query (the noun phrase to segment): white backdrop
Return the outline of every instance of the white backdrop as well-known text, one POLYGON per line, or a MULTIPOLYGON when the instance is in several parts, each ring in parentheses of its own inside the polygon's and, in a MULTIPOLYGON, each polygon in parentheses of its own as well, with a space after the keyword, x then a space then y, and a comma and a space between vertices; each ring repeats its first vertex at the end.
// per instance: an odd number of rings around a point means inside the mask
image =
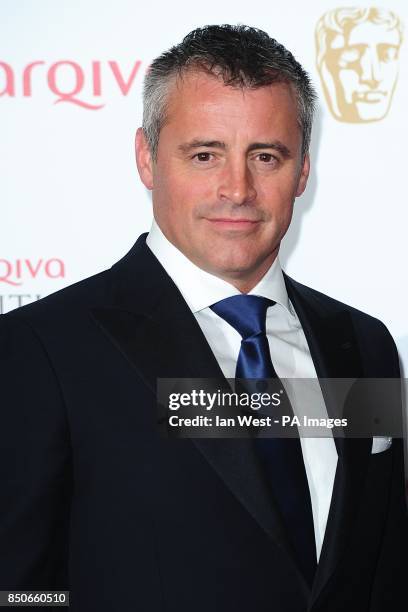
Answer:
MULTIPOLYGON (((141 232, 149 229, 151 218, 150 197, 137 178, 132 142, 141 118, 141 91, 143 75, 151 59, 183 37, 191 28, 210 23, 245 23, 262 28, 289 48, 312 76, 321 99, 312 144, 312 175, 305 195, 297 201, 293 224, 282 248, 281 260, 286 271, 298 280, 384 320, 396 340, 406 371, 408 367, 408 298, 406 286, 406 241, 408 215, 405 204, 407 123, 406 118, 408 80, 406 75, 408 44, 402 43, 399 61, 399 77, 388 115, 383 120, 369 123, 346 123, 335 120, 325 100, 316 64, 314 31, 319 18, 328 10, 343 6, 339 1, 268 0, 249 3, 245 0, 207 0, 203 3, 182 1, 141 3, 134 0, 0 0, 1 47, 0 60, 0 180, 1 216, 0 239, 0 312, 7 311, 106 268, 123 255, 141 232)), ((394 0, 381 4, 408 23, 407 0, 394 0)))

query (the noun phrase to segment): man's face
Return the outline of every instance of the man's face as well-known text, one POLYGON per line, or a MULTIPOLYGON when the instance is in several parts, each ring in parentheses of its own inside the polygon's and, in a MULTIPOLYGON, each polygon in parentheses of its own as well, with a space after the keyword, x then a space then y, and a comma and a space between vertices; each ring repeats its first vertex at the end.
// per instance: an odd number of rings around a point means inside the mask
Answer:
POLYGON ((388 30, 385 25, 377 24, 370 22, 365 22, 354 26, 346 38, 339 35, 332 40, 331 47, 326 56, 326 64, 335 82, 335 86, 339 118, 351 122, 381 120, 388 111, 397 79, 398 71, 398 65, 399 35, 396 29, 388 30))
POLYGON ((142 130, 138 130, 136 147, 139 172, 145 186, 152 190, 154 216, 165 236, 194 263, 203 269, 234 284, 242 291, 249 291, 263 276, 275 258, 282 238, 287 230, 291 219, 294 199, 305 190, 310 160, 301 156, 302 135, 297 122, 297 109, 295 96, 288 84, 276 84, 253 90, 232 88, 213 76, 198 72, 188 74, 176 83, 170 95, 167 120, 160 133, 157 160, 152 162, 142 130))

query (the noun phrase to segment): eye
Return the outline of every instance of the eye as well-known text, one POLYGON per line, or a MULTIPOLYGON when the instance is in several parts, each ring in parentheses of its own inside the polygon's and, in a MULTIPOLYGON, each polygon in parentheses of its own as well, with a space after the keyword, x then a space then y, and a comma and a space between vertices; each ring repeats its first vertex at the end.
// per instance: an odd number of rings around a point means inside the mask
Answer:
POLYGON ((266 164, 273 164, 278 163, 279 160, 273 155, 270 153, 261 153, 257 155, 257 159, 262 162, 266 164))
POLYGON ((212 157, 212 154, 208 152, 199 152, 193 156, 193 159, 195 159, 199 162, 207 162, 211 161, 212 157))

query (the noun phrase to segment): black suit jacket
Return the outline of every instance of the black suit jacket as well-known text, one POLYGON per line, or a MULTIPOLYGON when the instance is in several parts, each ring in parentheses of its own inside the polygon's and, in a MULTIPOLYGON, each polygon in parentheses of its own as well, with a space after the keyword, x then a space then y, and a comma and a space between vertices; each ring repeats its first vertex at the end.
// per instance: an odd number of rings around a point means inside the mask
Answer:
MULTIPOLYGON (((406 610, 407 546, 407 516, 404 494, 402 439, 395 439, 390 449, 372 456, 370 439, 335 439, 339 458, 323 549, 312 590, 297 568, 286 534, 249 439, 163 439, 157 434, 156 377, 222 377, 221 371, 199 327, 175 285, 145 244, 145 236, 141 236, 131 251, 111 269, 0 318, 1 397, 0 498, 0 589, 70 589, 73 612, 210 612, 286 612, 359 610, 372 612, 406 610)), ((381 322, 285 277, 289 295, 302 324, 319 377, 399 377, 398 358, 394 342, 381 322)))

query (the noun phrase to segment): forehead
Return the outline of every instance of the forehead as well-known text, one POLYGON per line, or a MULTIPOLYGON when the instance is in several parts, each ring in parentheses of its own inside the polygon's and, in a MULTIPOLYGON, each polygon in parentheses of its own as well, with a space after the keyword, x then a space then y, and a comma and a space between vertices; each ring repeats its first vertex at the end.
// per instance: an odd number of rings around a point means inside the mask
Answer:
POLYGON ((200 122, 204 128, 206 124, 217 124, 221 127, 244 125, 248 127, 262 124, 266 125, 284 121, 293 121, 297 124, 297 111, 296 94, 291 85, 283 82, 257 88, 235 87, 227 85, 219 78, 202 72, 190 72, 177 78, 171 87, 167 103, 166 124, 177 122, 183 127, 200 122))

